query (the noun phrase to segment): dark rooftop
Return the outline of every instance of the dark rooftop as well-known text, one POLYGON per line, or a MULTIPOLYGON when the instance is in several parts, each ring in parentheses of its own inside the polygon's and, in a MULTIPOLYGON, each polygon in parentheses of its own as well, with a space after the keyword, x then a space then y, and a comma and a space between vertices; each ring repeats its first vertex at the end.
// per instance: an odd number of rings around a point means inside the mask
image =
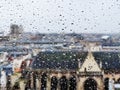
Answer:
MULTIPOLYGON (((80 60, 81 63, 83 63, 87 55, 87 52, 79 52, 75 51, 73 52, 67 51, 69 52, 40 52, 35 58, 32 64, 32 68, 35 69, 65 69, 74 70, 78 69, 78 61, 80 60)), ((120 52, 94 52, 93 55, 94 56, 97 63, 98 63, 99 65, 100 61, 102 61, 102 65, 104 70, 119 70, 120 68, 120 52)))

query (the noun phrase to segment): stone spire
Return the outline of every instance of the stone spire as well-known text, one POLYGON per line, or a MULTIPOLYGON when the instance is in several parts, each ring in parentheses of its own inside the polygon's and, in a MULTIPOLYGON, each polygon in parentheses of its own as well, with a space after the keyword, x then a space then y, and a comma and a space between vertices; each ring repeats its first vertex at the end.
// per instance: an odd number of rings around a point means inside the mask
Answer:
POLYGON ((78 66, 79 70, 81 66, 81 62, 79 58, 78 60, 78 66))
POLYGON ((102 62, 101 60, 99 65, 102 70, 102 62))

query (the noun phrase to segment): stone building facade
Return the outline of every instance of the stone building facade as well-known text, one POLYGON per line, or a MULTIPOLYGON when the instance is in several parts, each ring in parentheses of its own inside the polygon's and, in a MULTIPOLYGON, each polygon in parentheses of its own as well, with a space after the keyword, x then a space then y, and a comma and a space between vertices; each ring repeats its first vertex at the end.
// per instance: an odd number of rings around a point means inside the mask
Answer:
POLYGON ((91 52, 89 52, 86 58, 83 63, 78 65, 79 67, 79 69, 77 70, 60 70, 42 69, 37 69, 33 71, 30 72, 32 73, 29 73, 28 81, 30 82, 27 82, 26 87, 29 87, 36 90, 114 90, 114 84, 116 81, 120 81, 120 75, 118 72, 117 74, 113 72, 114 73, 104 73, 104 70, 102 70, 102 66, 101 64, 99 65, 94 58, 94 57, 91 52), (114 82, 110 83, 110 81, 111 80, 114 82), (112 89, 109 89, 110 88, 112 89))

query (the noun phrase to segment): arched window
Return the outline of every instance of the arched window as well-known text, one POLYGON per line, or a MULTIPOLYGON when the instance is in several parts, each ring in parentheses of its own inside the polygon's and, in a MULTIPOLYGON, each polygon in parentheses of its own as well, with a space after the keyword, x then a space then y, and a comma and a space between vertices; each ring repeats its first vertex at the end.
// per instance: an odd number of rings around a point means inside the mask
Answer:
POLYGON ((104 84, 105 86, 104 85, 104 90, 109 90, 109 78, 105 78, 104 80, 104 84))
POLYGON ((68 88, 68 79, 67 81, 66 76, 62 76, 59 81, 60 89, 61 90, 67 90, 68 88))
POLYGON ((84 83, 84 90, 97 90, 97 83, 94 79, 88 78, 84 83))
POLYGON ((46 73, 43 73, 41 76, 41 90, 46 90, 47 86, 46 88, 47 84, 47 77, 46 73))
POLYGON ((76 78, 77 77, 73 76, 69 78, 69 90, 76 90, 76 84, 77 86, 76 78))
POLYGON ((53 76, 51 79, 51 90, 57 90, 57 87, 58 81, 57 77, 53 76))

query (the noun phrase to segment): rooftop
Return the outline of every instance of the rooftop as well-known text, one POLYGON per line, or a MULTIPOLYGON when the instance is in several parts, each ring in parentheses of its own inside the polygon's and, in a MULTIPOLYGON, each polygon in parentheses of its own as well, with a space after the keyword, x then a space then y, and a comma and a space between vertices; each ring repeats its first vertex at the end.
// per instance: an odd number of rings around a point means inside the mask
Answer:
MULTIPOLYGON (((32 64, 32 68, 35 69, 48 69, 46 68, 51 69, 64 69, 69 70, 67 69, 74 70, 78 69, 78 62, 79 60, 81 64, 81 66, 84 61, 87 55, 87 52, 69 51, 65 51, 67 52, 40 52, 35 58, 32 64)), ((105 70, 118 70, 120 67, 120 52, 94 52, 93 55, 95 59, 99 66, 100 61, 102 61, 102 66, 104 67, 101 67, 105 70)))

